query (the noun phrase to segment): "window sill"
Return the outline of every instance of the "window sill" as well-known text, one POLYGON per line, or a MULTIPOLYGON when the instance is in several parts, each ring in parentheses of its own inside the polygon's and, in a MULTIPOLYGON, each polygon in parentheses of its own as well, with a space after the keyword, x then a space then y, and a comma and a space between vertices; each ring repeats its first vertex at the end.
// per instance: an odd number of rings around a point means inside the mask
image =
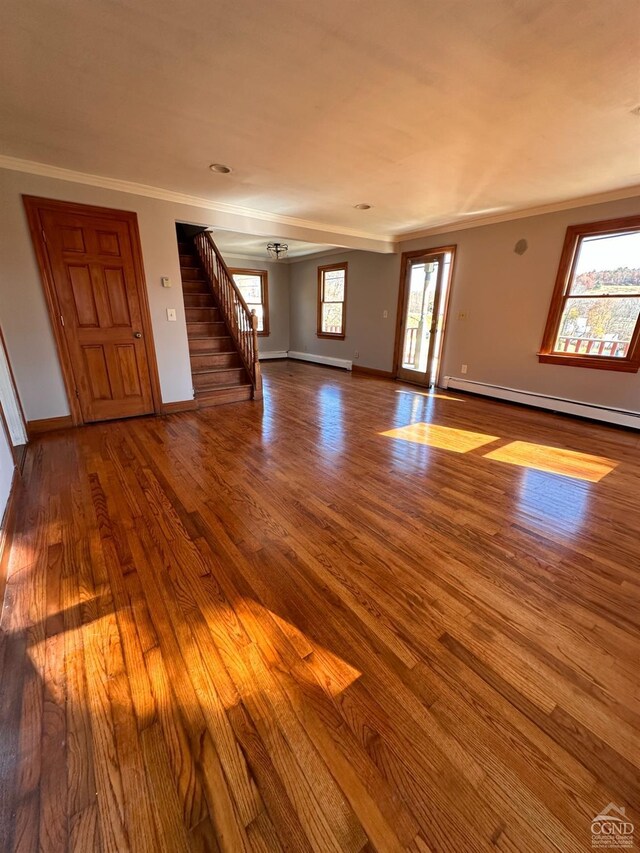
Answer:
POLYGON ((538 359, 540 363, 554 364, 572 367, 579 367, 591 369, 597 369, 621 372, 636 373, 640 370, 640 363, 637 361, 632 361, 625 359, 602 356, 583 356, 572 354, 550 353, 538 353, 538 359))
POLYGON ((317 337, 320 338, 330 339, 345 340, 345 334, 341 334, 325 333, 317 332, 317 337))

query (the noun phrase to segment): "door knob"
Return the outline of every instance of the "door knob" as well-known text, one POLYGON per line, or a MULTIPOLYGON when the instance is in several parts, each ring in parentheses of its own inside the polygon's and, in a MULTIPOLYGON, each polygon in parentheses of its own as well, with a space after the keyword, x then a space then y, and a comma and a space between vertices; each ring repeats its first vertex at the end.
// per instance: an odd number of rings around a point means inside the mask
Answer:
POLYGON ((138 331, 136 332, 134 332, 134 338, 138 339, 142 338, 142 333, 138 331))

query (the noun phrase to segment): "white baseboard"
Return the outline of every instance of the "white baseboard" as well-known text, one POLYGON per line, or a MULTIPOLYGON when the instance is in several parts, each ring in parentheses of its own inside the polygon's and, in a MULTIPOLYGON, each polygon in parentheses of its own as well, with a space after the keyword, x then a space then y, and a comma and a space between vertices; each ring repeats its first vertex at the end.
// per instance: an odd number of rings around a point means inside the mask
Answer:
POLYGON ((289 351, 288 356, 289 358, 337 367, 350 371, 352 370, 352 361, 348 360, 314 354, 303 352, 289 351))
POLYGON ((287 351, 259 351, 259 360, 278 359, 287 359, 288 355, 287 351))
POLYGON ((611 424, 640 429, 640 412, 617 409, 585 403, 573 400, 549 396, 533 392, 527 392, 506 387, 468 380, 456 377, 444 376, 441 387, 459 390, 535 407, 605 422, 611 424))

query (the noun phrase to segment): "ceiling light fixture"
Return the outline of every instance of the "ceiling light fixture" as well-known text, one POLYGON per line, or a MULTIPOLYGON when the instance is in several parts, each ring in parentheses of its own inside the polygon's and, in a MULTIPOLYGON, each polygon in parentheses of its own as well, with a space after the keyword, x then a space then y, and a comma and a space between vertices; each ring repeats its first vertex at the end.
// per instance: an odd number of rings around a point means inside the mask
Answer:
POLYGON ((214 163, 209 166, 209 169, 213 172, 223 174, 228 174, 233 170, 224 164, 214 163))
POLYGON ((272 242, 267 245, 266 249, 269 256, 277 261, 286 256, 288 252, 288 244, 283 244, 276 242, 272 242))
POLYGON ((360 210, 368 210, 373 206, 367 203, 359 203, 354 206, 354 208, 360 210))

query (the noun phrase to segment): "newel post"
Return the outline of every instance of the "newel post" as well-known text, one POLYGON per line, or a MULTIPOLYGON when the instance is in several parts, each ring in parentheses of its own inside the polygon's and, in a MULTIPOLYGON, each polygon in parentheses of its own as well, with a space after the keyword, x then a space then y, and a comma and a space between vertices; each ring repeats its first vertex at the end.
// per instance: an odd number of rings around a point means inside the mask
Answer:
POLYGON ((253 345, 253 354, 254 386, 253 398, 256 400, 261 400, 263 395, 262 392, 262 384, 261 369, 259 359, 258 336, 258 318, 254 309, 252 309, 251 314, 252 333, 253 345))

